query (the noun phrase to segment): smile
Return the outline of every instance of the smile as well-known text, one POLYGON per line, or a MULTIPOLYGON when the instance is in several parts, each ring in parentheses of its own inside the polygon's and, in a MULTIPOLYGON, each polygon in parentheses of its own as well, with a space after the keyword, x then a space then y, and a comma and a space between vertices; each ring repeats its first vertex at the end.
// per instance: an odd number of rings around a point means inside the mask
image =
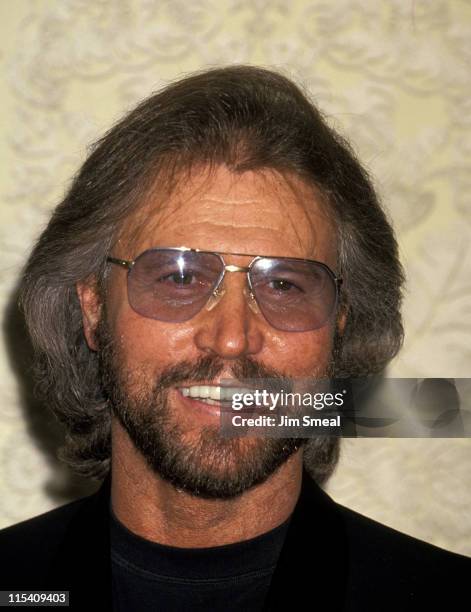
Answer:
POLYGON ((251 393, 250 389, 239 387, 227 387, 216 385, 194 385, 186 387, 181 387, 180 390, 183 396, 202 401, 209 404, 218 404, 222 402, 231 402, 234 394, 242 394, 251 393))

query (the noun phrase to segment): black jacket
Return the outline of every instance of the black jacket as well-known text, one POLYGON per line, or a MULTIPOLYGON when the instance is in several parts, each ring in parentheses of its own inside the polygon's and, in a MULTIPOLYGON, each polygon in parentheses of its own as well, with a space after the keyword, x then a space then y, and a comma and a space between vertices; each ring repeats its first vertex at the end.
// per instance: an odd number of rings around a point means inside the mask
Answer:
MULTIPOLYGON (((352 612, 422 610, 470 610, 471 596, 467 582, 471 574, 471 559, 448 552, 395 531, 358 514, 336 503, 304 473, 302 490, 288 529, 287 535, 272 582, 265 610, 323 610, 352 612)), ((70 609, 111 611, 111 584, 109 522, 110 482, 107 478, 98 493, 0 531, 0 549, 1 557, 0 590, 70 590, 70 609)))

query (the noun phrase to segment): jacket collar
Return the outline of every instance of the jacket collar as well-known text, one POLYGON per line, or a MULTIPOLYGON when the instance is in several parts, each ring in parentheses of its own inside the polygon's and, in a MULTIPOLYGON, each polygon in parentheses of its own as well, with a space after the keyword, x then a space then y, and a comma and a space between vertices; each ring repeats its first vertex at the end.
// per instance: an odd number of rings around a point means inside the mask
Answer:
POLYGON ((111 477, 108 475, 96 493, 84 499, 79 510, 70 523, 50 571, 50 584, 57 584, 57 589, 69 590, 70 607, 74 610, 86 610, 92 607, 105 611, 112 611, 112 597, 109 524, 109 507, 111 495, 111 477))
POLYGON ((347 571, 347 541, 344 524, 337 509, 337 505, 312 479, 304 469, 300 496, 293 512, 287 534, 272 581, 265 607, 266 610, 289 609, 305 609, 308 602, 312 602, 313 608, 332 611, 343 610, 345 598, 347 571))

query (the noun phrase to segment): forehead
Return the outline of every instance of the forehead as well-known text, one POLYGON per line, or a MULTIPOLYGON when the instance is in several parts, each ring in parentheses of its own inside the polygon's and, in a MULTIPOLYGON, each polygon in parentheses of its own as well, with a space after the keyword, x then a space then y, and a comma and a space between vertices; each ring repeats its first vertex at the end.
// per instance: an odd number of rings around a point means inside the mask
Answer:
POLYGON ((326 206, 317 190, 295 175, 284 175, 272 170, 247 171, 243 173, 234 173, 222 165, 212 169, 206 168, 193 169, 181 175, 171 190, 165 196, 158 193, 158 187, 152 191, 137 213, 129 219, 123 230, 123 242, 131 252, 126 255, 133 258, 145 249, 158 246, 181 246, 218 251, 268 255, 315 258, 332 261, 336 250, 334 225, 329 217, 326 206))

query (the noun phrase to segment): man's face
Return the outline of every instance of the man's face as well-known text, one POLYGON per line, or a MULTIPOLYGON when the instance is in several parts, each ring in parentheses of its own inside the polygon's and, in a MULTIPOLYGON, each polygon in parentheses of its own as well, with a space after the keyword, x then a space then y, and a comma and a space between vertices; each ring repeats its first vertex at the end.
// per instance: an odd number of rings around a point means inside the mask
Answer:
MULTIPOLYGON (((244 291, 247 281, 245 273, 228 273, 224 279, 225 294, 212 309, 204 308, 190 320, 180 323, 164 322, 140 316, 130 306, 127 298, 126 271, 114 265, 109 276, 104 308, 97 331, 92 304, 86 291, 81 294, 86 333, 90 345, 100 351, 104 383, 113 405, 113 436, 127 434, 152 469, 165 479, 195 495, 229 498, 266 479, 299 447, 301 441, 257 438, 222 439, 219 435, 219 407, 183 395, 180 388, 198 384, 217 385, 221 379, 248 377, 306 377, 327 374, 330 368, 336 320, 334 316, 322 329, 303 332, 288 332, 275 329, 250 304, 244 291)), ((114 257, 132 260, 148 248, 182 246, 213 251, 316 259, 336 269, 335 231, 321 206, 315 191, 297 177, 287 179, 272 171, 245 172, 239 176, 221 166, 211 173, 193 171, 164 202, 148 202, 140 214, 145 220, 133 236, 126 235, 114 248, 114 257)), ((252 257, 224 255, 225 263, 247 266, 252 257)))

